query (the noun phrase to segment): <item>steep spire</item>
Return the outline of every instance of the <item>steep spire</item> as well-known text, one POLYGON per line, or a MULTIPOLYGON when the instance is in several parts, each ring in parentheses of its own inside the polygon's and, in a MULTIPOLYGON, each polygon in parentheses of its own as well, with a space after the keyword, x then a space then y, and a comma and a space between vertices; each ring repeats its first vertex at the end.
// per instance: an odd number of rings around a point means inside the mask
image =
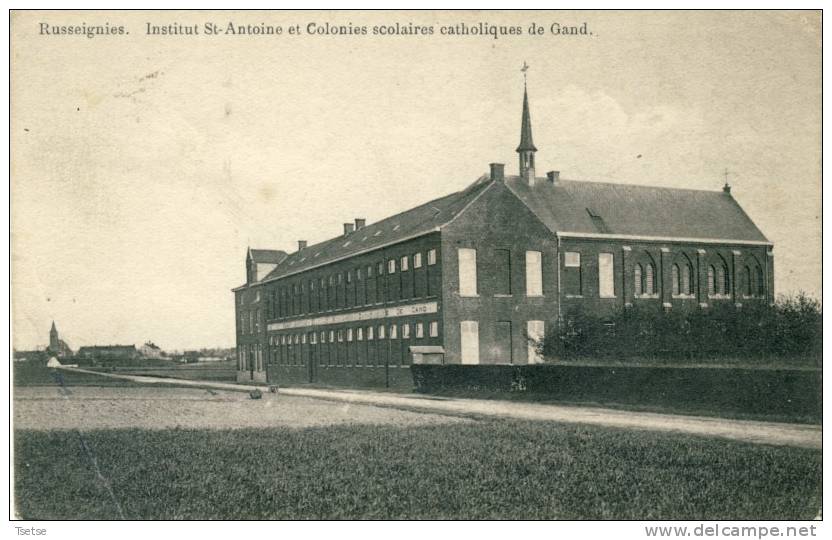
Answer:
POLYGON ((60 346, 59 335, 54 321, 53 319, 49 336, 50 340, 49 349, 52 352, 56 353, 60 352, 60 346))
POLYGON ((533 142, 532 131, 526 85, 524 83, 524 95, 521 126, 521 138, 520 143, 516 150, 518 153, 526 151, 536 152, 537 150, 533 142))
MULTIPOLYGON (((527 90, 524 81, 524 93, 522 117, 521 128, 521 140, 519 145, 516 150, 519 155, 519 175, 527 182, 529 186, 534 186, 535 182, 535 156, 536 148, 533 142, 527 90)), ((524 76, 528 66, 524 63, 524 76)))

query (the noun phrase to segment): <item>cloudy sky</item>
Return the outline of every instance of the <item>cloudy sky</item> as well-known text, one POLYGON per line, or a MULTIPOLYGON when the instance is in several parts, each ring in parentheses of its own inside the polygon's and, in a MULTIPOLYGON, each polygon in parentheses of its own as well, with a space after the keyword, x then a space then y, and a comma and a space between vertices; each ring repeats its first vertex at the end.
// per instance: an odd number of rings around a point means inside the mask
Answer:
POLYGON ((167 349, 234 345, 233 288, 243 282, 246 246, 293 251, 299 238, 314 243, 340 233, 342 223, 363 216, 371 222, 467 186, 497 160, 515 174, 523 82, 519 68, 526 60, 538 169, 560 169, 563 178, 719 190, 727 167, 735 197, 775 245, 776 291, 821 294, 820 173, 821 38, 819 17, 811 13, 558 12, 552 13, 256 13, 98 13, 19 13, 12 19, 12 227, 13 345, 21 349, 46 344, 52 319, 72 346, 153 341, 167 349), (281 36, 148 36, 145 25, 226 23, 282 25, 281 36), (522 27, 521 37, 442 36, 441 27, 481 23, 522 27), (126 36, 40 35, 41 22, 51 25, 125 25, 126 36), (433 25, 433 36, 371 36, 373 25, 433 25), (309 23, 367 26, 369 35, 308 35, 309 23), (547 33, 552 23, 587 26, 590 36, 558 36, 547 33), (542 37, 525 34, 533 21, 547 29, 542 37), (288 27, 299 23, 302 35, 288 35, 288 27))

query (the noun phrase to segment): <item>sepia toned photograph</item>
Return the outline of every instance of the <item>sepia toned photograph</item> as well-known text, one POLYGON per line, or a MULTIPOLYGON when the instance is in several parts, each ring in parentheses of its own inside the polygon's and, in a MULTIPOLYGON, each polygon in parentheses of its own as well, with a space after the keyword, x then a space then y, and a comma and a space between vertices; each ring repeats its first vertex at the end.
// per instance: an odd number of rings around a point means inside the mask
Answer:
POLYGON ((822 14, 821 10, 493 11, 10 10, 10 356, 11 518, 30 528, 42 522, 81 521, 464 520, 643 521, 635 536, 815 536, 822 516, 822 14), (772 521, 748 534, 726 523, 738 521, 772 521), (650 521, 691 521, 683 530, 650 521))

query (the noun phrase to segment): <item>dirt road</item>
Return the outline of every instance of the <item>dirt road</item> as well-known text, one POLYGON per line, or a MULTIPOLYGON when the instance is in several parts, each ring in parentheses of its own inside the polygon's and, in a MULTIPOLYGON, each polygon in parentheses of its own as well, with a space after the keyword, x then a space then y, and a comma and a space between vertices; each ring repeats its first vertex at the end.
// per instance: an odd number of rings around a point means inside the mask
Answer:
MULTIPOLYGON (((821 426, 651 413, 625 411, 591 407, 509 402, 505 401, 447 398, 440 398, 410 394, 397 394, 358 390, 340 390, 301 388, 280 389, 280 396, 291 396, 338 402, 348 404, 391 408, 408 411, 465 417, 494 417, 582 424, 621 428, 674 432, 710 437, 716 437, 753 443, 821 449, 821 426)), ((252 386, 225 383, 164 379, 136 376, 107 374, 108 377, 121 378, 144 384, 174 384, 185 387, 210 388, 217 390, 250 391, 252 386)), ((259 388, 265 394, 269 389, 264 386, 259 388)))

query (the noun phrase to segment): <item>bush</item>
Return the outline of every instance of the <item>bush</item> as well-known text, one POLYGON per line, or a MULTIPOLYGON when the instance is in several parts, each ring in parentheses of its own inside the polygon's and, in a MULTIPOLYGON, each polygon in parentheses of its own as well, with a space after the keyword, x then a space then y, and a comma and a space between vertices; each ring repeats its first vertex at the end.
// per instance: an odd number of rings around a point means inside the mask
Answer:
POLYGON ((718 303, 707 309, 679 310, 664 310, 653 305, 637 305, 606 317, 588 314, 580 307, 574 308, 553 324, 548 325, 550 330, 536 345, 545 358, 560 360, 615 357, 619 359, 642 358, 694 359, 707 357, 753 359, 782 358, 808 358, 820 365, 822 350, 822 310, 819 302, 803 293, 793 296, 780 296, 775 304, 770 306, 760 302, 753 302, 738 308, 731 303, 718 303))

